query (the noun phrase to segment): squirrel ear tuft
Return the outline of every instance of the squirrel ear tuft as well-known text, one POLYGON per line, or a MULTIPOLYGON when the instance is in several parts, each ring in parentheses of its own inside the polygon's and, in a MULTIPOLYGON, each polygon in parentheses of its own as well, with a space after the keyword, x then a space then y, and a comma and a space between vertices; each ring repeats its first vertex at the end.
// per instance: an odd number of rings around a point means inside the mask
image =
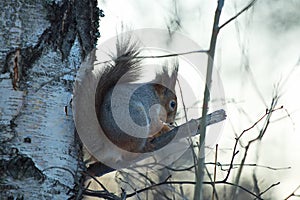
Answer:
POLYGON ((175 60, 174 58, 172 65, 172 69, 170 79, 169 87, 173 89, 174 91, 175 89, 176 82, 178 75, 179 63, 177 57, 175 60))

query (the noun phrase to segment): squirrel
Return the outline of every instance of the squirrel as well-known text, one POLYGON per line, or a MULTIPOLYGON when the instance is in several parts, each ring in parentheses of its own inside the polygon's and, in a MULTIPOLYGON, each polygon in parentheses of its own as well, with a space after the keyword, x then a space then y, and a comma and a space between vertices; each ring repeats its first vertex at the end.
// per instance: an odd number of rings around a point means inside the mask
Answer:
POLYGON ((141 63, 142 59, 139 58, 140 51, 137 42, 132 42, 129 38, 121 40, 118 38, 116 46, 117 53, 113 63, 106 64, 100 75, 95 94, 95 107, 97 119, 104 133, 109 140, 120 148, 129 152, 138 153, 150 152, 152 148, 146 145, 147 141, 152 140, 165 133, 171 130, 170 126, 174 123, 177 110, 177 98, 175 92, 175 86, 177 78, 178 68, 178 61, 174 62, 170 75, 166 65, 161 72, 157 72, 154 80, 146 83, 135 83, 139 78, 142 67, 141 63))

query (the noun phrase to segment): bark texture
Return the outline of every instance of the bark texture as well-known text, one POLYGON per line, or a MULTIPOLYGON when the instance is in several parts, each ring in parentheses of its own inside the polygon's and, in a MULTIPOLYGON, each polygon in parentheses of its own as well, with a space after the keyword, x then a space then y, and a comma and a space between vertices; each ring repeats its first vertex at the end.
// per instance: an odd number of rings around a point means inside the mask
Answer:
POLYGON ((79 155, 79 142, 74 135, 74 125, 70 106, 74 77, 81 62, 90 51, 96 46, 96 42, 99 35, 98 30, 99 16, 103 16, 102 11, 98 9, 96 0, 49 0, 45 1, 29 0, 22 0, 18 1, 0 1, 0 11, 1 15, 0 26, 0 142, 0 199, 66 199, 76 196, 76 187, 80 181, 81 159, 79 155))

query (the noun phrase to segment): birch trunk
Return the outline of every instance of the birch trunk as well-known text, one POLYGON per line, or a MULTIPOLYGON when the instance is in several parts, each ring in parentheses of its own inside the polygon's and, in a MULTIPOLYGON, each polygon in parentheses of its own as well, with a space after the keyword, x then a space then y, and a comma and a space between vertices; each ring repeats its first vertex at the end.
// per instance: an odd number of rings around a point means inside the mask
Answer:
POLYGON ((66 199, 78 196, 76 189, 80 181, 81 159, 79 142, 74 133, 74 125, 70 105, 75 72, 84 58, 95 46, 98 35, 98 18, 103 14, 97 7, 97 0, 59 0, 53 1, 23 0, 21 1, 0 1, 0 11, 1 15, 0 26, 0 152, 0 199, 66 199))

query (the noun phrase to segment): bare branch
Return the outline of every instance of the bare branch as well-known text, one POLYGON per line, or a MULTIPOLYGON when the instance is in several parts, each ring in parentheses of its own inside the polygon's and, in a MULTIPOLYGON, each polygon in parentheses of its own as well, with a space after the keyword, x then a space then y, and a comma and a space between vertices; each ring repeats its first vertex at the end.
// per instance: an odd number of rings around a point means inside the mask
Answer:
MULTIPOLYGON (((161 55, 145 56, 137 56, 133 58, 136 59, 147 59, 149 58, 154 59, 161 58, 174 57, 184 55, 191 54, 202 53, 206 53, 209 51, 207 50, 193 50, 195 51, 191 51, 179 53, 165 54, 161 55)), ((106 64, 107 63, 113 62, 116 60, 111 59, 109 60, 108 60, 100 62, 96 62, 94 65, 106 64)), ((122 61, 125 60, 125 61, 129 59, 134 59, 131 57, 122 56, 117 59, 122 61)))
POLYGON ((280 184, 280 182, 276 182, 278 183, 275 183, 270 186, 265 190, 259 194, 261 196, 272 188, 280 184))
POLYGON ((121 200, 125 198, 121 198, 112 193, 108 193, 105 191, 95 191, 87 189, 84 192, 83 190, 83 194, 89 196, 98 197, 110 200, 121 200))
POLYGON ((186 122, 188 121, 187 114, 187 109, 184 101, 182 89, 181 85, 177 77, 177 84, 178 82, 180 96, 182 101, 181 102, 183 106, 184 115, 186 122))
MULTIPOLYGON (((137 194, 138 193, 144 192, 148 190, 153 189, 155 187, 166 184, 177 184, 182 185, 184 184, 193 185, 196 183, 193 181, 167 181, 165 182, 161 182, 157 184, 138 190, 133 193, 127 195, 127 197, 131 197, 137 194)), ((220 181, 218 181, 214 183, 216 184, 222 184, 229 185, 235 187, 237 187, 243 190, 251 195, 256 198, 261 200, 262 198, 259 196, 255 194, 249 190, 242 186, 234 184, 235 183, 220 181)), ((203 182, 203 184, 205 184, 212 185, 213 183, 211 182, 203 182)))
MULTIPOLYGON (((246 132, 252 129, 267 116, 271 113, 278 110, 284 108, 282 107, 279 108, 273 108, 269 110, 267 110, 265 114, 253 124, 253 125, 246 129, 242 131, 242 132, 236 139, 232 155, 230 164, 226 177, 225 176, 224 181, 228 181, 227 180, 229 177, 230 173, 233 168, 234 164, 233 164, 235 156, 240 152, 237 149, 237 145, 240 139, 244 134, 246 132)), ((240 165, 241 167, 245 165, 245 164, 243 161, 240 165)))
POLYGON ((208 106, 210 99, 210 91, 212 82, 213 66, 215 54, 215 50, 219 31, 219 22, 225 0, 218 0, 217 8, 216 8, 215 12, 213 25, 211 37, 210 41, 210 45, 208 53, 209 57, 207 64, 207 69, 206 74, 204 94, 202 108, 202 113, 203 121, 200 123, 199 128, 200 135, 199 142, 199 153, 197 158, 197 162, 198 164, 195 169, 196 174, 195 172, 196 183, 194 191, 194 199, 203 199, 203 191, 202 187, 203 185, 202 183, 204 178, 205 158, 205 149, 206 127, 205 123, 206 119, 206 116, 208 112, 208 106))
POLYGON ((206 124, 204 125, 206 126, 217 123, 226 119, 226 115, 224 110, 220 109, 210 114, 205 117, 206 118, 204 122, 202 118, 200 118, 196 120, 191 120, 188 122, 180 126, 176 127, 170 131, 153 138, 149 138, 145 145, 144 151, 146 152, 158 150, 159 149, 166 145, 167 145, 176 135, 178 140, 184 138, 185 138, 199 134, 198 130, 198 126, 202 123, 206 124))
MULTIPOLYGON (((258 164, 254 163, 245 163, 244 166, 252 167, 256 167, 263 168, 276 171, 279 170, 287 170, 292 168, 290 167, 274 167, 263 165, 258 164)), ((224 163, 216 162, 218 163, 212 162, 206 162, 205 165, 216 165, 216 166, 221 168, 222 171, 227 171, 230 169, 226 169, 223 167, 229 167, 232 165, 232 169, 233 169, 241 165, 242 164, 233 164, 224 163)), ((161 166, 166 168, 167 169, 171 171, 178 172, 184 172, 191 171, 195 166, 196 165, 192 165, 188 167, 182 168, 173 168, 168 166, 162 165, 161 166)), ((155 164, 160 165, 159 163, 155 163, 155 164)), ((142 167, 146 167, 144 166, 139 166, 142 167)))
POLYGON ((227 21, 219 27, 219 31, 221 29, 234 20, 238 17, 243 13, 253 6, 257 0, 252 0, 249 4, 234 16, 227 21))
MULTIPOLYGON (((212 200, 214 200, 214 197, 215 195, 218 200, 218 196, 215 188, 216 176, 217 170, 216 172, 217 165, 214 166, 214 176, 213 185, 213 189, 212 200)), ((215 164, 219 161, 217 161, 218 155, 218 144, 216 144, 215 160, 215 164)))
MULTIPOLYGON (((272 113, 276 110, 284 108, 281 105, 281 107, 277 109, 275 108, 277 104, 279 97, 275 94, 271 103, 270 109, 267 109, 265 114, 264 116, 266 117, 265 122, 257 137, 249 141, 245 148, 244 154, 242 160, 240 164, 241 164, 238 170, 235 180, 235 184, 239 184, 239 183, 241 176, 242 171, 248 154, 248 151, 251 145, 255 142, 261 139, 264 135, 269 125, 270 119, 272 115, 272 113)), ((235 196, 236 198, 236 193, 238 192, 238 188, 235 188, 232 194, 234 198, 235 196)), ((244 132, 238 137, 240 138, 244 132)))
POLYGON ((261 192, 260 193, 261 189, 260 191, 259 181, 255 172, 255 168, 252 173, 253 185, 253 190, 256 194, 260 194, 261 192))
POLYGON ((216 199, 218 200, 219 199, 218 195, 216 191, 216 189, 213 178, 212 178, 211 174, 210 174, 208 169, 206 165, 205 168, 207 175, 209 179, 212 183, 212 186, 211 184, 213 191, 212 196, 212 200, 213 200, 216 195, 216 199))
MULTIPOLYGON (((134 58, 137 59, 145 59, 149 58, 154 59, 161 58, 174 57, 184 55, 199 53, 206 53, 209 51, 207 50, 193 50, 195 51, 190 51, 186 52, 169 54, 160 55, 148 56, 138 56, 134 58)), ((36 89, 35 88, 34 92, 38 92, 41 89, 46 85, 51 83, 56 80, 64 76, 72 73, 77 71, 77 69, 73 69, 66 72, 61 73, 52 77, 50 80, 43 83, 36 89)), ((94 65, 98 65, 110 63, 116 61, 112 59, 101 62, 95 62, 94 65)), ((124 57, 120 57, 119 60, 124 60, 133 59, 128 57, 122 56, 124 57)))
POLYGON ((297 191, 298 190, 300 189, 300 185, 298 185, 294 191, 288 196, 283 200, 287 200, 291 197, 296 196, 294 197, 298 197, 300 196, 295 194, 297 191))
POLYGON ((83 174, 90 177, 99 185, 100 185, 101 189, 102 187, 104 191, 108 193, 109 193, 109 192, 105 186, 94 176, 87 172, 82 172, 83 174))
MULTIPOLYGON (((277 170, 284 170, 291 169, 291 167, 273 167, 262 165, 261 165, 254 163, 248 163, 250 164, 245 163, 244 166, 255 167, 265 168, 268 169, 276 171, 277 170)), ((226 166, 230 166, 231 164, 223 164, 218 162, 217 164, 213 162, 209 162, 204 164, 211 165, 216 165, 220 167, 221 167, 222 172, 223 171, 228 171, 228 169, 224 169, 223 167, 226 166)), ((240 166, 242 164, 232 164, 232 169, 233 168, 236 166, 240 166)))

